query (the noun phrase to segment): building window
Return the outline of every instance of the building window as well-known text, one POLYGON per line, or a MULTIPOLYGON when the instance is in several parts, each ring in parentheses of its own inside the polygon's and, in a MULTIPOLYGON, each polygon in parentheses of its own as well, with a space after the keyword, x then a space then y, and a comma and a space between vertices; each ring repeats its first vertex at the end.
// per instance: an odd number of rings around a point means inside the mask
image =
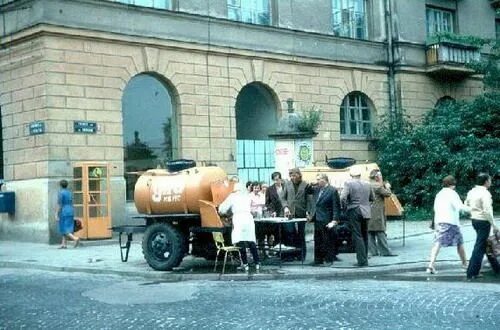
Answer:
POLYGON ((227 0, 228 19, 239 21, 247 23, 266 25, 271 25, 270 12, 270 0, 227 0))
POLYGON ((157 8, 162 9, 172 9, 172 1, 170 0, 114 0, 117 2, 133 5, 145 7, 157 8))
POLYGON ((366 15, 365 0, 332 0, 332 9, 333 31, 334 35, 344 37, 359 39, 366 39, 366 20, 365 13, 366 15))
POLYGON ((428 6, 426 10, 427 30, 427 35, 431 36, 437 33, 444 32, 454 33, 454 15, 453 11, 446 10, 429 7, 428 6))
POLYGON ((176 158, 178 154, 176 112, 175 91, 168 82, 154 75, 144 74, 138 74, 129 81, 124 90, 122 100, 124 158, 126 189, 127 200, 132 200, 134 195, 134 187, 140 173, 150 169, 166 167, 166 161, 176 158))
POLYGON ((341 135, 347 137, 369 137, 372 133, 372 110, 370 104, 369 98, 365 95, 359 92, 354 92, 347 95, 343 101, 340 110, 340 127, 341 135))

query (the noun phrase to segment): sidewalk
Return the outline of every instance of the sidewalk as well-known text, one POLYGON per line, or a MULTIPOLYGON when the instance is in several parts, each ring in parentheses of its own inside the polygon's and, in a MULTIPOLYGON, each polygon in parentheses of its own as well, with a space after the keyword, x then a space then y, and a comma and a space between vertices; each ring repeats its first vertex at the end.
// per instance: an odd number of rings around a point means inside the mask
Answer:
MULTIPOLYGON (((270 264, 264 264, 259 274, 252 273, 248 274, 235 272, 234 267, 227 267, 225 276, 213 272, 213 261, 186 256, 179 268, 169 272, 154 271, 145 261, 142 254, 140 235, 134 236, 128 262, 121 262, 117 238, 108 240, 83 242, 83 246, 75 249, 69 247, 65 250, 59 250, 57 245, 18 242, 0 241, 0 267, 23 268, 72 272, 81 272, 139 277, 168 281, 199 280, 254 280, 320 278, 367 278, 429 280, 452 280, 465 281, 465 275, 456 252, 456 248, 441 248, 436 267, 438 274, 430 276, 424 272, 432 244, 433 234, 428 227, 428 222, 406 222, 405 246, 403 246, 403 225, 401 221, 389 221, 388 228, 389 245, 397 257, 372 257, 369 261, 371 267, 363 268, 354 267, 355 254, 339 254, 342 261, 334 263, 333 267, 313 267, 309 265, 313 257, 312 236, 308 236, 308 256, 303 266, 300 262, 283 262, 281 269, 277 262, 270 264)), ((469 221, 464 221, 462 227, 467 255, 471 254, 475 239, 475 233, 469 221)), ((484 280, 500 282, 500 278, 488 274, 484 280)), ((490 270, 487 262, 483 270, 490 270)))

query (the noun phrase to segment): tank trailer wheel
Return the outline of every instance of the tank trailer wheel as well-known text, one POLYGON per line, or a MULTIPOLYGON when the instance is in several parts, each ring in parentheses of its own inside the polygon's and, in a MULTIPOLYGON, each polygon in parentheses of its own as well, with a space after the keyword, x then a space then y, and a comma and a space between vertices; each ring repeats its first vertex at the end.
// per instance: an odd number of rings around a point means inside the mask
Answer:
POLYGON ((166 223, 157 223, 150 226, 148 226, 143 237, 142 248, 144 256, 147 262, 153 269, 163 271, 170 270, 174 267, 176 267, 181 263, 184 252, 181 234, 178 230, 171 225, 166 223))

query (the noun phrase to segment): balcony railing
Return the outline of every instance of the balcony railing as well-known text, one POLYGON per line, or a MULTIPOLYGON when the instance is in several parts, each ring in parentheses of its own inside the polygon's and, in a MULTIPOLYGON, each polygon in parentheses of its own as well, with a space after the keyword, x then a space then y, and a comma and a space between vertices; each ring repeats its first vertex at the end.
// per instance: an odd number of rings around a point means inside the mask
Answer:
POLYGON ((474 73, 474 71, 466 66, 466 64, 476 62, 480 60, 480 52, 479 47, 475 46, 456 43, 446 41, 442 41, 427 46, 426 57, 428 67, 427 72, 434 74, 439 74, 447 76, 452 75, 468 75, 474 73))
POLYGON ((427 56, 427 65, 444 64, 456 64, 461 65, 477 61, 480 59, 480 55, 479 48, 474 46, 466 46, 461 44, 457 44, 449 42, 441 42, 428 46, 426 54, 427 56))
POLYGON ((500 9, 500 0, 489 0, 490 3, 492 7, 499 9, 500 9))

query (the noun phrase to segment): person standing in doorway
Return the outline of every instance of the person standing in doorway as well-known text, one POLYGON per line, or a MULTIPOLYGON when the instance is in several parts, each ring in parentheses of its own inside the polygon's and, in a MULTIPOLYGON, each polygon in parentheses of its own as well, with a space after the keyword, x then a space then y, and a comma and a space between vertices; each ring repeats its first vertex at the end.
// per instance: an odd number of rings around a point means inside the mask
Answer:
POLYGON ((355 266, 362 267, 368 267, 368 222, 371 217, 371 209, 370 202, 374 200, 372 189, 369 183, 361 180, 361 172, 357 167, 353 167, 350 171, 351 179, 345 182, 341 195, 341 202, 342 206, 346 211, 348 220, 349 220, 352 232, 353 242, 355 245, 357 260, 355 266))
POLYGON ((391 196, 390 183, 384 183, 380 170, 375 169, 370 172, 370 184, 373 191, 374 199, 373 203, 371 205, 371 218, 368 224, 368 247, 369 251, 372 256, 397 256, 391 252, 388 246, 386 235, 386 220, 384 202, 384 198, 391 196))
POLYGON ((434 220, 436 233, 433 246, 431 250, 430 260, 426 272, 430 274, 436 274, 435 266, 435 262, 441 246, 445 247, 452 246, 457 246, 457 252, 461 260, 463 268, 467 269, 467 260, 464 248, 464 243, 463 236, 460 229, 460 225, 459 221, 460 211, 468 211, 468 209, 462 202, 459 196, 455 190, 456 186, 456 179, 450 175, 444 178, 442 182, 443 187, 438 193, 435 198, 434 205, 434 220))
POLYGON ((491 185, 491 177, 486 173, 480 173, 477 177, 476 182, 476 186, 468 192, 465 205, 470 208, 471 212, 472 225, 476 232, 476 240, 467 270, 467 279, 471 280, 479 277, 479 274, 486 249, 487 239, 492 228, 495 235, 498 233, 498 228, 495 223, 493 215, 492 198, 491 194, 488 190, 491 185))
POLYGON ((74 247, 78 247, 80 243, 80 238, 73 235, 74 231, 74 216, 73 197, 71 193, 68 188, 68 180, 61 180, 59 184, 61 188, 58 193, 58 205, 56 211, 56 218, 58 221, 58 225, 59 231, 62 236, 62 240, 61 244, 59 248, 63 249, 67 249, 67 239, 69 238, 75 242, 74 247))

